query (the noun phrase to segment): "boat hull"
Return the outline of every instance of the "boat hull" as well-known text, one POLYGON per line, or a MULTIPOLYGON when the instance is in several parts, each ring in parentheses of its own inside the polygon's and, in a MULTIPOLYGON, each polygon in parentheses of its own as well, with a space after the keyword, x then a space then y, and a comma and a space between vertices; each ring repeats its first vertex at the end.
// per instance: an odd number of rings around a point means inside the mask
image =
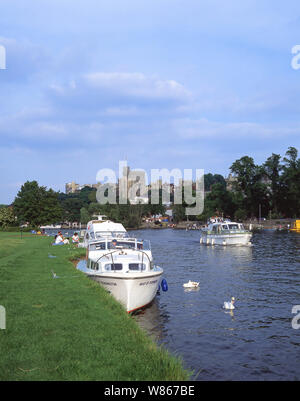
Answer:
POLYGON ((231 234, 221 235, 223 234, 215 235, 202 235, 200 238, 200 243, 208 245, 251 245, 250 239, 251 240, 252 235, 251 233, 241 234, 243 233, 239 234, 235 234, 229 235, 231 234))
POLYGON ((90 277, 101 285, 115 297, 125 308, 128 313, 130 313, 142 308, 152 302, 156 295, 163 270, 161 268, 160 271, 146 274, 137 274, 131 275, 130 273, 126 275, 115 273, 92 275, 90 277))

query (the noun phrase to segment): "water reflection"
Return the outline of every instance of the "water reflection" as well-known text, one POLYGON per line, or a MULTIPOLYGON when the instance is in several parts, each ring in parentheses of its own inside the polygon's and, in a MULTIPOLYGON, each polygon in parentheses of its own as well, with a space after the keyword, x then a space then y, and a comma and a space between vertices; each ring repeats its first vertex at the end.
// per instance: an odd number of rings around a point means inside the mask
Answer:
POLYGON ((164 336, 165 327, 168 322, 170 318, 167 311, 163 311, 159 306, 159 301, 157 296, 150 306, 141 311, 132 317, 137 321, 141 328, 145 330, 155 341, 160 342, 163 340, 164 336))

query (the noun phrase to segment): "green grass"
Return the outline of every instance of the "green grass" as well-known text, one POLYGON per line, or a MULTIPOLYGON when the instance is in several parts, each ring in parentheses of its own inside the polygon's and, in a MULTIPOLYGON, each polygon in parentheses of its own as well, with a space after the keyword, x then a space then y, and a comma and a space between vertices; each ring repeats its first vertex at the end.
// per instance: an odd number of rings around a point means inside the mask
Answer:
POLYGON ((0 380, 178 380, 186 380, 190 376, 183 368, 180 360, 172 356, 164 349, 156 345, 139 327, 133 318, 129 316, 118 302, 100 286, 77 271, 69 260, 83 255, 86 251, 69 246, 51 247, 51 238, 28 235, 20 239, 20 234, 0 233, 0 304, 6 308, 6 330, 0 330, 0 380), (58 275, 59 279, 52 279, 52 270, 58 275), (49 258, 48 254, 55 255, 57 258, 49 258))

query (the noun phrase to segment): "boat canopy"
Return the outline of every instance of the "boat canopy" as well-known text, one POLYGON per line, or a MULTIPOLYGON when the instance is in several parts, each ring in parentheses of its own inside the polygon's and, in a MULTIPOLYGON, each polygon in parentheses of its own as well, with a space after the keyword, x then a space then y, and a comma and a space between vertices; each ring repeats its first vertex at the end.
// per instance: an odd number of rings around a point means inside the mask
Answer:
POLYGON ((123 225, 122 224, 113 222, 109 220, 105 221, 97 220, 91 220, 87 225, 87 232, 86 230, 87 239, 97 239, 113 237, 118 237, 122 238, 127 236, 127 232, 123 225))
POLYGON ((227 222, 214 223, 209 225, 208 230, 210 232, 215 233, 220 232, 224 233, 228 233, 245 232, 246 231, 242 223, 229 222, 225 221, 227 222))

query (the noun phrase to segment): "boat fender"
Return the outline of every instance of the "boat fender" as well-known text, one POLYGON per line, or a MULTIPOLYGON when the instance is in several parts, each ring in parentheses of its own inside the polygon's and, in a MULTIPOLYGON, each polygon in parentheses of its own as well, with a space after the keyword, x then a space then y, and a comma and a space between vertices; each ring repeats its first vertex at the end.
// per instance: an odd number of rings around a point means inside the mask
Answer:
POLYGON ((168 285, 166 280, 164 278, 161 282, 161 287, 164 292, 168 291, 168 285))

